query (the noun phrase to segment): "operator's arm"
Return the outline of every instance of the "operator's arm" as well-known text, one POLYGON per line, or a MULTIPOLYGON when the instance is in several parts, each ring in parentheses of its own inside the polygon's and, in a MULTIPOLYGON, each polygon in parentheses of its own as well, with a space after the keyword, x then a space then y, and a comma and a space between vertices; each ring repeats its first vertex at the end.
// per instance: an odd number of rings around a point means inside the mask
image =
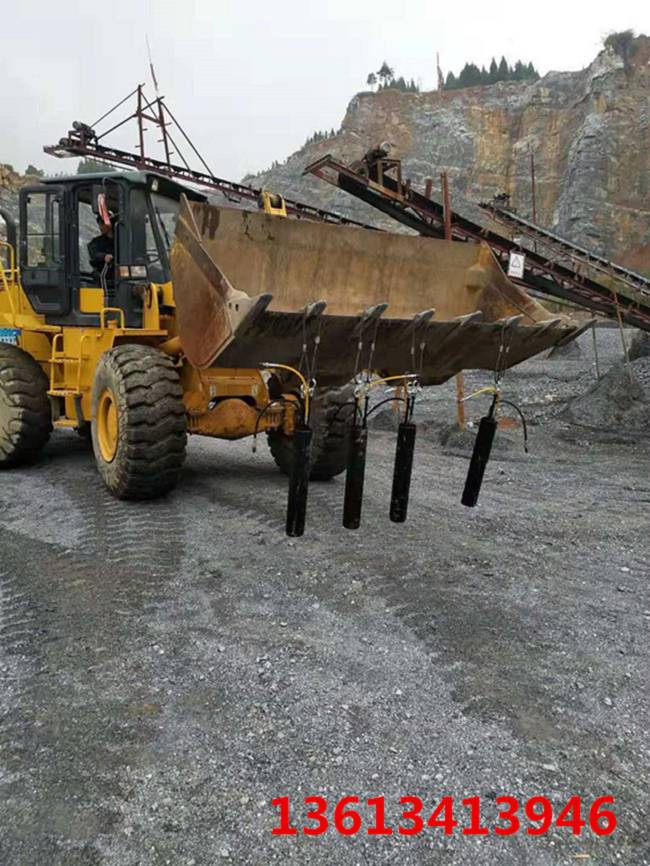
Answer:
POLYGON ((113 254, 107 251, 103 236, 100 235, 90 241, 87 248, 90 262, 93 268, 100 272, 106 262, 111 262, 113 258, 113 254))

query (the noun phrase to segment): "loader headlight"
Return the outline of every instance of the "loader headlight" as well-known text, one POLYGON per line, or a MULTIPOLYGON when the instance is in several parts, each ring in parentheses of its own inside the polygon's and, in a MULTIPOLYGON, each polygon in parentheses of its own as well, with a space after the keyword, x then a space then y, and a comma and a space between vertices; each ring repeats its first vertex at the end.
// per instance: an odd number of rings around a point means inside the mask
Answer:
POLYGON ((122 279, 147 279, 147 269, 146 265, 123 265, 119 267, 119 274, 122 279))

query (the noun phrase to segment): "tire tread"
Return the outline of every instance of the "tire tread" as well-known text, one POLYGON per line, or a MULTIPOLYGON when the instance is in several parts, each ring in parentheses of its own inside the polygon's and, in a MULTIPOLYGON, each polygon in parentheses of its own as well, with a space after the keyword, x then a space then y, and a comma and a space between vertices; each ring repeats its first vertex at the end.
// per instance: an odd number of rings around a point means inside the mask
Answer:
POLYGON ((8 468, 31 463, 38 457, 49 438, 52 428, 51 408, 47 392, 49 387, 47 377, 38 363, 29 353, 12 344, 0 343, 0 388, 5 404, 5 423, 0 429, 0 468, 8 468))
POLYGON ((128 343, 110 350, 100 359, 93 391, 93 407, 95 407, 102 389, 108 384, 112 387, 119 403, 119 440, 117 453, 111 464, 104 461, 98 448, 95 427, 93 422, 93 444, 99 470, 110 492, 119 499, 153 499, 167 494, 177 483, 185 457, 187 437, 185 408, 182 399, 182 389, 178 374, 170 358, 154 347, 128 343))
MULTIPOLYGON (((348 431, 354 408, 350 406, 342 409, 343 405, 352 401, 354 392, 351 384, 335 389, 318 389, 313 400, 312 415, 313 436, 310 480, 326 481, 342 473, 346 469, 348 450, 348 431)), ((278 467, 286 474, 290 474, 293 455, 293 439, 280 431, 268 431, 267 438, 271 453, 278 467)))

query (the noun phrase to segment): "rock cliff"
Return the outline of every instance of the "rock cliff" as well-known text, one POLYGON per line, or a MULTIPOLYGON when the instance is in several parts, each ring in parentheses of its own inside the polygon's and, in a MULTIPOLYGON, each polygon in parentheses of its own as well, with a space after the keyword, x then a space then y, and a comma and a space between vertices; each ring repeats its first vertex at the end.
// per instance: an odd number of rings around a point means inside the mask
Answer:
POLYGON ((604 49, 586 69, 575 72, 551 72, 535 83, 513 82, 442 92, 406 93, 391 89, 357 94, 350 103, 337 135, 302 147, 282 164, 245 180, 377 224, 396 226, 379 213, 311 176, 301 177, 304 166, 328 152, 347 162, 358 159, 370 146, 389 140, 404 161, 405 175, 421 186, 428 175, 437 183, 440 171, 448 171, 455 210, 476 215, 476 203, 502 191, 510 194, 513 205, 525 216, 531 216, 530 152, 535 155, 538 221, 580 243, 637 268, 650 270, 650 37, 638 36, 625 57, 611 49, 604 49))

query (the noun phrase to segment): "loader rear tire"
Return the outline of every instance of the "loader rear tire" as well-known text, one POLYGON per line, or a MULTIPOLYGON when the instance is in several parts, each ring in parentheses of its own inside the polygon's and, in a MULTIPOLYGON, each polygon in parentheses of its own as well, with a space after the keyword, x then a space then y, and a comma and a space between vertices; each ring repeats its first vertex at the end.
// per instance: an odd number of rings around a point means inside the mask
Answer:
MULTIPOLYGON (((313 430, 310 481, 326 481, 340 474, 346 469, 349 439, 348 434, 353 415, 354 388, 350 384, 337 389, 316 389, 311 410, 311 425, 313 430)), ((270 430, 267 435, 271 452, 277 465, 284 474, 290 474, 293 457, 293 438, 280 431, 270 430)))
POLYGON ((132 344, 117 347, 104 353, 98 363, 93 386, 91 436, 97 467, 108 490, 119 499, 151 499, 167 494, 177 483, 185 456, 186 442, 186 418, 179 376, 170 358, 153 347, 132 344))
POLYGON ((9 468, 33 462, 38 456, 48 440, 52 429, 51 408, 47 392, 49 385, 46 375, 31 355, 12 344, 0 343, 0 468, 9 468))

